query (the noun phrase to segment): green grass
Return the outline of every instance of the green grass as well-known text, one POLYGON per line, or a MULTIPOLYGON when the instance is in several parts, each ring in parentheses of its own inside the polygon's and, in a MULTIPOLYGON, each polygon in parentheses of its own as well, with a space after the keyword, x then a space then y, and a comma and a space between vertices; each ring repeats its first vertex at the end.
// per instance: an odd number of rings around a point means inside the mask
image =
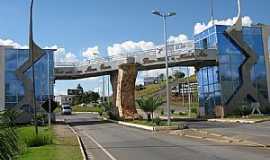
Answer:
POLYGON ((84 106, 76 105, 78 106, 73 106, 72 109, 73 112, 98 112, 102 111, 102 108, 97 106, 84 106))
POLYGON ((145 89, 138 91, 135 92, 136 97, 138 98, 139 97, 146 96, 144 97, 150 96, 157 92, 162 88, 163 84, 163 83, 161 84, 152 84, 145 86, 145 89))
POLYGON ((27 127, 22 127, 18 128, 19 140, 21 144, 22 149, 22 153, 18 156, 16 160, 73 160, 82 159, 81 153, 79 147, 77 143, 76 137, 66 137, 60 138, 55 134, 54 129, 49 129, 46 127, 39 127, 39 134, 42 135, 52 136, 53 138, 53 143, 51 144, 38 147, 27 147, 27 146, 25 142, 30 137, 36 136, 34 134, 34 127, 32 126, 25 126, 27 127), (66 143, 72 140, 73 138, 73 143, 66 143))

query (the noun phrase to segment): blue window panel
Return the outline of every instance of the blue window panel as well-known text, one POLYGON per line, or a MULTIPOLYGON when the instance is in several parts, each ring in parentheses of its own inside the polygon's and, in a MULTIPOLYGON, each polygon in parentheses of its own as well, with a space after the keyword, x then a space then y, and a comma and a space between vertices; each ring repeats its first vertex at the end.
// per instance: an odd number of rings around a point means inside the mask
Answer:
POLYGON ((222 64, 229 64, 230 62, 230 55, 226 54, 228 55, 225 54, 223 55, 219 55, 219 63, 222 64))
POLYGON ((6 71, 5 72, 5 81, 8 82, 12 80, 17 80, 16 73, 17 72, 8 70, 6 71))
POLYGON ((232 43, 230 39, 226 37, 222 34, 218 34, 217 36, 218 44, 219 42, 218 50, 220 54, 226 54, 230 53, 241 54, 241 51, 232 43))
POLYGON ((261 28, 257 27, 243 27, 243 31, 244 35, 262 35, 262 33, 261 28))
POLYGON ((216 32, 218 33, 222 33, 223 34, 227 28, 227 26, 220 25, 216 25, 216 32))
POLYGON ((208 85, 208 78, 207 73, 207 69, 203 69, 202 71, 203 85, 208 85))
POLYGON ((221 99, 221 92, 220 91, 216 91, 215 94, 215 104, 217 105, 221 105, 222 104, 221 99))
POLYGON ((239 68, 239 66, 237 65, 231 65, 231 78, 232 80, 236 80, 240 79, 239 68))
POLYGON ((231 70, 230 65, 220 65, 219 68, 219 72, 221 80, 221 81, 230 80, 231 80, 231 70))
POLYGON ((216 43, 215 36, 213 33, 212 35, 208 37, 208 48, 216 48, 216 43))
POLYGON ((24 64, 27 60, 29 55, 29 50, 25 50, 27 49, 23 50, 19 50, 18 59, 18 67, 19 67, 24 64))
POLYGON ((209 33, 211 34, 216 32, 216 26, 213 26, 209 28, 209 33))
POLYGON ((246 58, 242 55, 236 54, 230 54, 230 63, 232 63, 234 65, 238 65, 239 66, 243 63, 246 58))
POLYGON ((17 103, 17 97, 15 96, 10 96, 6 95, 5 98, 5 102, 8 103, 17 103))
POLYGON ((204 93, 208 93, 209 92, 208 89, 208 85, 204 86, 203 87, 204 93))
POLYGON ((5 60, 5 66, 6 70, 13 71, 15 71, 17 68, 17 50, 13 49, 6 49, 5 60))
POLYGON ((209 86, 209 90, 210 94, 212 92, 214 92, 214 84, 210 85, 209 86))
POLYGON ((220 91, 221 89, 221 87, 219 83, 215 83, 217 84, 214 84, 215 91, 220 91))
POLYGON ((209 67, 208 70, 208 80, 209 84, 213 84, 214 82, 214 78, 213 67, 209 67))
POLYGON ((264 51, 262 37, 261 35, 245 35, 243 36, 245 43, 246 41, 249 46, 250 47, 259 55, 264 55, 264 51))
POLYGON ((216 66, 214 67, 213 68, 214 77, 213 81, 214 83, 218 83, 219 81, 219 74, 218 67, 216 66))
POLYGON ((5 86, 5 94, 8 95, 12 95, 16 96, 17 94, 17 87, 18 89, 17 85, 17 83, 18 85, 17 80, 8 80, 10 81, 6 81, 5 86))

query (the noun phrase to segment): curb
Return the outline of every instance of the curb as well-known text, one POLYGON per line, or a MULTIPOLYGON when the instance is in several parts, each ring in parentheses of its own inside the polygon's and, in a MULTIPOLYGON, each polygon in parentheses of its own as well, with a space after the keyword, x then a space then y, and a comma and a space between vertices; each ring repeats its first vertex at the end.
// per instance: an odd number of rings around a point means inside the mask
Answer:
POLYGON ((211 122, 215 122, 230 123, 238 123, 249 124, 262 123, 260 122, 270 121, 269 119, 267 120, 268 119, 264 120, 250 120, 236 119, 208 119, 207 121, 211 122))
POLYGON ((234 137, 230 137, 220 134, 215 133, 211 133, 208 131, 204 131, 197 129, 189 129, 195 132, 198 132, 203 133, 207 135, 210 135, 218 137, 222 137, 224 139, 217 140, 219 139, 211 138, 210 138, 206 136, 196 136, 183 133, 178 133, 177 135, 186 137, 190 138, 203 139, 216 142, 224 143, 228 143, 232 144, 233 143, 237 144, 242 143, 242 145, 250 146, 261 147, 267 149, 269 149, 269 147, 270 146, 259 143, 251 141, 238 138, 238 139, 234 137))
POLYGON ((108 121, 121 125, 133 128, 143 129, 144 130, 151 131, 155 131, 155 127, 153 127, 142 125, 130 123, 121 121, 117 121, 109 119, 103 117, 102 119, 108 121))
POLYGON ((109 119, 103 117, 102 119, 108 121, 121 125, 133 128, 141 129, 149 131, 162 131, 171 130, 175 130, 179 129, 179 126, 155 126, 157 127, 153 126, 148 126, 139 124, 129 123, 130 122, 117 121, 109 119))
POLYGON ((77 114, 87 113, 96 114, 100 114, 97 112, 71 112, 77 114))
POLYGON ((79 144, 80 146, 81 153, 83 157, 83 160, 89 160, 89 158, 87 156, 84 144, 83 143, 80 136, 78 134, 69 124, 68 126, 71 130, 76 136, 79 144))

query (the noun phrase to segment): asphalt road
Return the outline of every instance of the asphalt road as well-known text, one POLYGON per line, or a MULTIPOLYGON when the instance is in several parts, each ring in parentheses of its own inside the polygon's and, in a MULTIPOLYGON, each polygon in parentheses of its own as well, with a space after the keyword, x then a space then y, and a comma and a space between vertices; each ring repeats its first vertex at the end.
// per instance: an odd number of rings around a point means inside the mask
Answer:
POLYGON ((270 150, 266 149, 251 147, 230 145, 189 138, 186 138, 169 135, 162 133, 154 133, 138 129, 126 127, 111 123, 98 120, 96 115, 86 114, 80 114, 82 115, 63 116, 59 118, 69 119, 70 122, 74 122, 73 127, 80 135, 87 149, 88 156, 92 159, 99 160, 180 160, 178 159, 185 160, 270 160, 270 150))

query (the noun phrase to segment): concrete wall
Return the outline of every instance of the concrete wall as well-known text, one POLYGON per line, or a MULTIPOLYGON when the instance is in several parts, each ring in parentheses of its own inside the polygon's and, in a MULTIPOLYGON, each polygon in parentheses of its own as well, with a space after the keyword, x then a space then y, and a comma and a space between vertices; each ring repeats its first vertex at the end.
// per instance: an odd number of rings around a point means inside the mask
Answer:
POLYGON ((4 110, 5 102, 5 48, 0 46, 0 111, 4 110))

